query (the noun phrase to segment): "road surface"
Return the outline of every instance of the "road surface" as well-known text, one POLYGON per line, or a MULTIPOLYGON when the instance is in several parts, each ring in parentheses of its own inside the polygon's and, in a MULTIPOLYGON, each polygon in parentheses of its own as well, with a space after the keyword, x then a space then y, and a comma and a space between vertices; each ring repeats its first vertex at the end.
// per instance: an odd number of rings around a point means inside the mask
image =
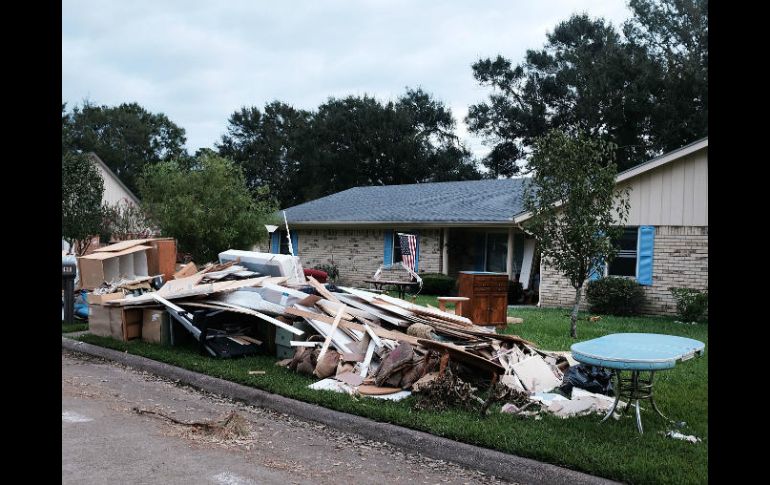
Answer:
POLYGON ((262 484, 378 484, 382 483, 455 484, 490 484, 507 483, 480 472, 419 455, 405 453, 386 443, 376 442, 268 410, 246 405, 179 385, 167 380, 106 361, 62 351, 62 484, 176 484, 205 483, 229 485, 262 484), (183 422, 214 422, 233 412, 244 421, 239 435, 217 436, 189 425, 173 423, 163 415, 183 422), (137 413, 137 409, 161 414, 137 413))

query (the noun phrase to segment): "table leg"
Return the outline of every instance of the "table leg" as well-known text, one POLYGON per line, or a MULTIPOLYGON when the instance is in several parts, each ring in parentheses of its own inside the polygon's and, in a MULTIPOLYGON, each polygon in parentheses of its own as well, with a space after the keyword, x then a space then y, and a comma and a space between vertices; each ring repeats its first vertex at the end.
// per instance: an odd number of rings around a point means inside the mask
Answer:
POLYGON ((613 373, 616 379, 615 396, 615 400, 612 406, 609 411, 601 421, 602 422, 606 421, 609 417, 613 415, 616 409, 620 399, 620 372, 616 370, 613 373))
POLYGON ((653 384, 654 371, 651 371, 649 385, 650 385, 649 396, 650 401, 653 408, 656 413, 662 417, 665 421, 673 422, 673 420, 667 417, 660 411, 655 402, 654 397, 652 384, 653 384))
POLYGON ((636 420, 638 429, 641 435, 642 433, 643 435, 643 430, 640 412, 640 407, 639 400, 638 398, 635 402, 636 412, 636 420))

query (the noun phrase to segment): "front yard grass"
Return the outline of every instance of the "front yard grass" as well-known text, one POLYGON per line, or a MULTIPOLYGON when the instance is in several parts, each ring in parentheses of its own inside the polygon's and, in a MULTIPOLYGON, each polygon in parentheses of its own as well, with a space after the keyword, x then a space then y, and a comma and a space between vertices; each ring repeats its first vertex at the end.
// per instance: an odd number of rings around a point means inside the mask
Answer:
MULTIPOLYGON (((364 397, 357 399, 333 392, 309 390, 306 386, 316 380, 276 366, 274 357, 262 356, 231 360, 217 360, 198 354, 194 348, 166 348, 138 341, 122 342, 86 334, 80 340, 146 357, 292 398, 384 422, 392 423, 460 441, 559 465, 608 478, 631 483, 707 483, 708 452, 708 333, 706 325, 686 325, 674 323, 672 318, 625 318, 605 316, 594 324, 581 319, 578 325, 579 340, 585 340, 612 333, 629 332, 648 332, 686 336, 705 342, 707 347, 704 357, 679 364, 673 369, 659 373, 656 377, 656 400, 664 414, 688 424, 682 431, 700 437, 704 442, 696 444, 664 437, 662 433, 671 428, 644 404, 642 414, 645 433, 640 435, 630 414, 618 421, 612 420, 600 424, 598 415, 567 419, 544 416, 542 420, 519 418, 499 412, 500 405, 495 406, 485 419, 474 413, 459 411, 435 412, 412 410, 413 397, 397 403, 364 397), (249 375, 248 370, 266 370, 265 375, 249 375)), ((511 309, 508 314, 524 318, 524 324, 509 325, 504 332, 517 334, 548 350, 567 350, 574 341, 569 338, 567 309, 511 309)), ((419 296, 418 303, 430 302, 435 307, 435 297, 419 296)))

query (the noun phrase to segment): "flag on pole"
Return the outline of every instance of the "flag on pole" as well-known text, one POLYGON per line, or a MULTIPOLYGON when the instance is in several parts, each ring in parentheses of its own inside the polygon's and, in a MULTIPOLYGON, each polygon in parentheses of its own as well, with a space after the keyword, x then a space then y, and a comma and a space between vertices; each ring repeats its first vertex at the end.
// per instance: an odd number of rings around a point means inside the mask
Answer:
POLYGON ((408 269, 413 272, 415 271, 416 254, 417 248, 416 236, 411 234, 406 234, 398 233, 400 241, 400 246, 402 257, 402 264, 408 269))

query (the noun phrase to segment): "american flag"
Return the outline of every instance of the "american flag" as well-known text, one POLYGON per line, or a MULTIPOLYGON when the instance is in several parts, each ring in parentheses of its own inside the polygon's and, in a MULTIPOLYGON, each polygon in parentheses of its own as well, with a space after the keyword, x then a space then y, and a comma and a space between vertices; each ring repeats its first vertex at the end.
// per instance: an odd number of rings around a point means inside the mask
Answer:
POLYGON ((402 264, 410 270, 415 272, 415 257, 417 249, 416 235, 398 233, 400 240, 400 245, 402 257, 402 264))

